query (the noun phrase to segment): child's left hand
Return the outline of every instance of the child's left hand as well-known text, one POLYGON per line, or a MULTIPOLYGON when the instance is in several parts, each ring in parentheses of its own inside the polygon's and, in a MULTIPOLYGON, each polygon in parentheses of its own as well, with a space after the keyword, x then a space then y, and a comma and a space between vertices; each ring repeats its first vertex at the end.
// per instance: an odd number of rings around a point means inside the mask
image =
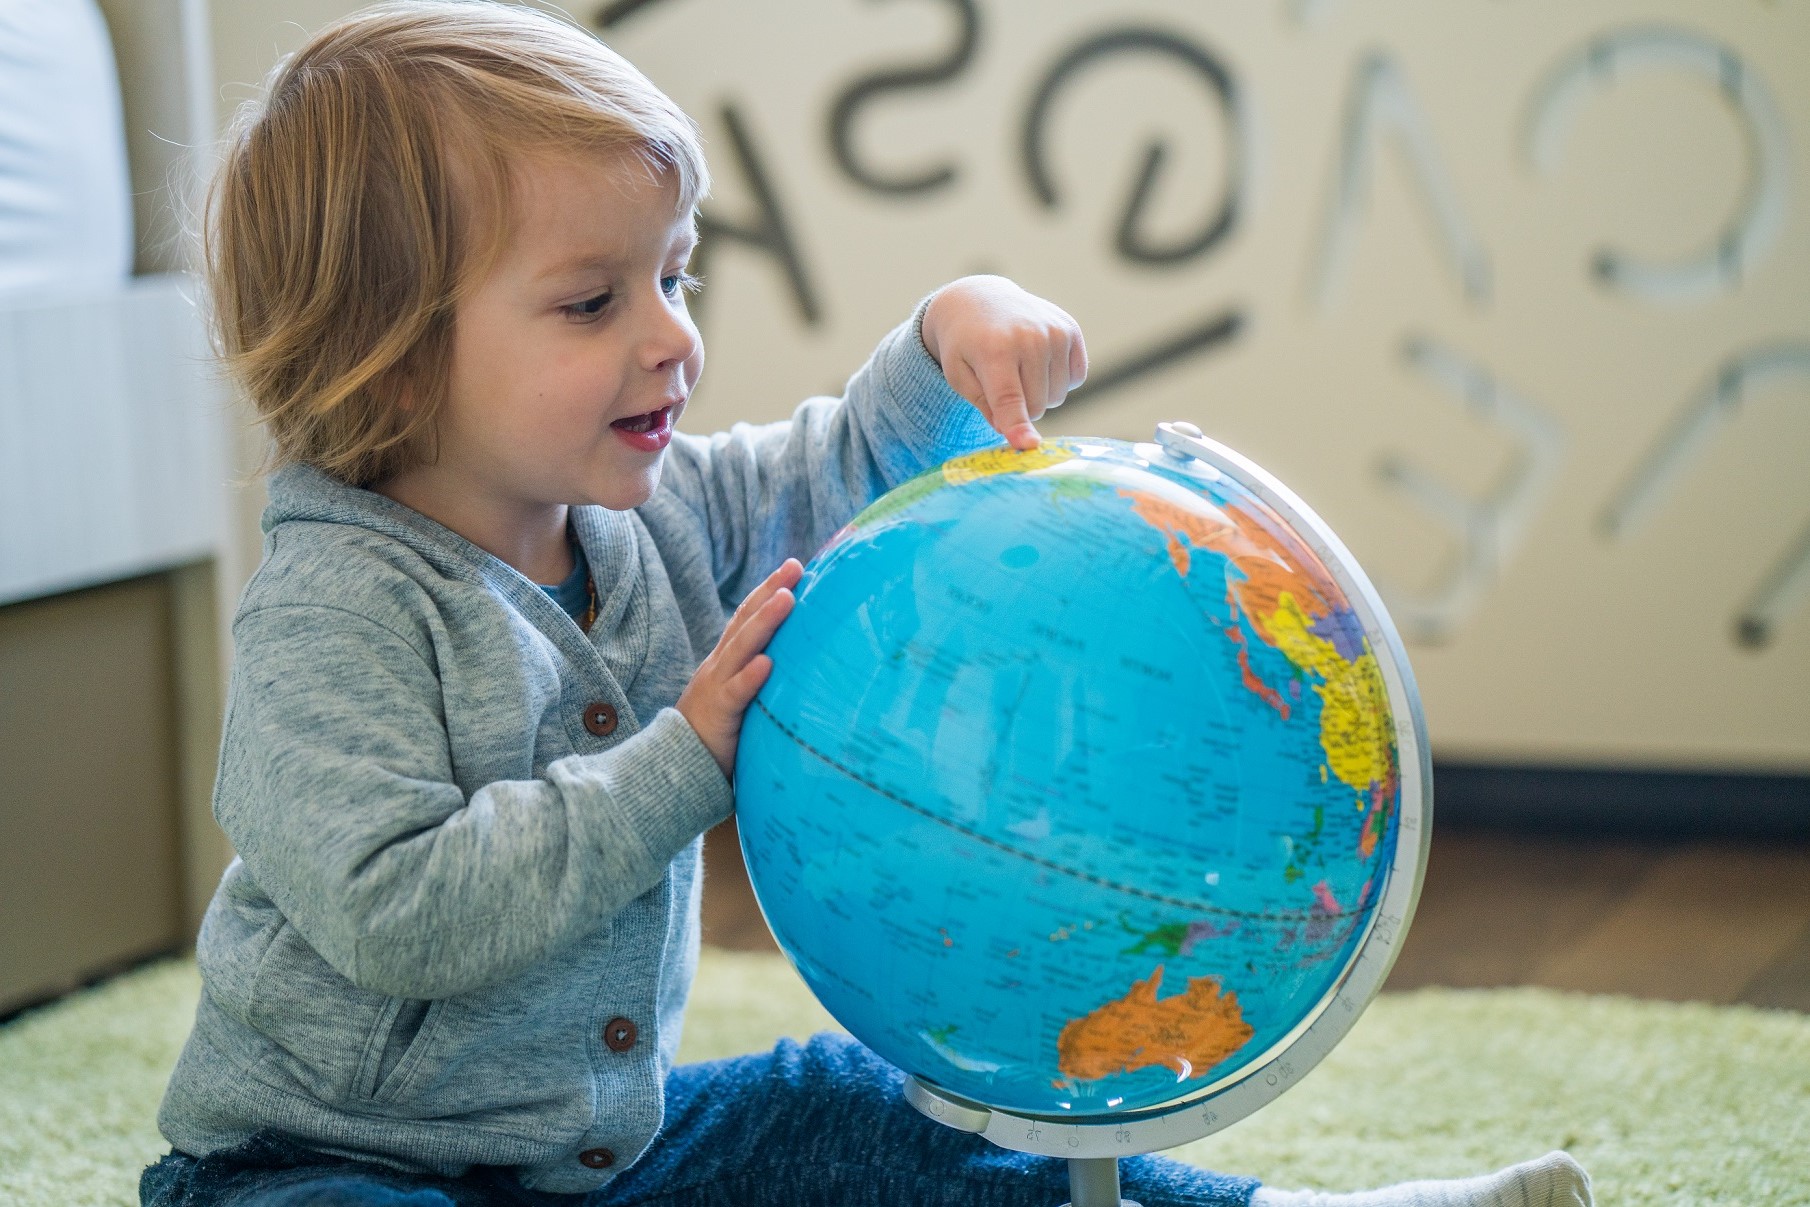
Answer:
POLYGON ((991 425, 1017 450, 1035 448, 1041 440, 1032 422, 1063 401, 1087 376, 1087 357, 1081 329, 1064 310, 999 276, 969 276, 946 285, 933 296, 922 322, 922 340, 954 390, 979 408, 991 425))

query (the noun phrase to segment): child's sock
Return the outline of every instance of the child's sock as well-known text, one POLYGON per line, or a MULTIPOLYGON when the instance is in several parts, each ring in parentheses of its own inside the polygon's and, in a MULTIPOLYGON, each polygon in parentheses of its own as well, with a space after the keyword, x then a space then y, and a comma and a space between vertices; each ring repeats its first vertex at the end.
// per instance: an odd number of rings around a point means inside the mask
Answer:
POLYGON ((1556 1151, 1534 1160, 1524 1162, 1488 1175, 1462 1179, 1415 1181, 1373 1190, 1345 1194, 1309 1191, 1290 1191, 1259 1187, 1251 1207, 1592 1207, 1589 1176, 1567 1153, 1556 1151))

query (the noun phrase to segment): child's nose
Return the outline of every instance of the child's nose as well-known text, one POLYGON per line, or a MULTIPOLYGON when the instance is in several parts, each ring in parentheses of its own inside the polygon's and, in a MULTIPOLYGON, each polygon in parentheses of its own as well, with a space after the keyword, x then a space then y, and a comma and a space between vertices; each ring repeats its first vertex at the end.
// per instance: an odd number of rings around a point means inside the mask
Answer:
POLYGON ((645 367, 650 371, 662 371, 692 358, 700 348, 701 341, 695 326, 682 306, 661 305, 657 310, 642 344, 645 367))

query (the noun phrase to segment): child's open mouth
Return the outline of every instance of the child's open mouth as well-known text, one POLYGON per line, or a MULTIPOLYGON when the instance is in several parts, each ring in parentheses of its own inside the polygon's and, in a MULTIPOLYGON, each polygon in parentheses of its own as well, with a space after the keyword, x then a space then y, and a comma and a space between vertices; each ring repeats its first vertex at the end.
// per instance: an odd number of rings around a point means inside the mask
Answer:
POLYGON ((639 451, 656 452, 664 448, 670 441, 672 433, 672 406, 666 406, 650 412, 615 421, 611 425, 626 443, 639 451))

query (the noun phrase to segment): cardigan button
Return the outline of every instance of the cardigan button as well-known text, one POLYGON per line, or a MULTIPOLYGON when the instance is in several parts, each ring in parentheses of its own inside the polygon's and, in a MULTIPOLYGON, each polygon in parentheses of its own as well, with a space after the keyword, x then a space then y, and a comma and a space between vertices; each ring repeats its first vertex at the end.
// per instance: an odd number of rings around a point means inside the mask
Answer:
POLYGON ((613 1152, 607 1148, 596 1148, 581 1152, 578 1157, 579 1161, 588 1168, 595 1169, 604 1169, 613 1165, 615 1158, 613 1152))
POLYGON ((608 1021, 604 1026, 603 1035, 606 1045, 611 1051, 619 1053, 627 1052, 634 1047, 638 1036, 638 1029, 633 1021, 625 1017, 618 1016, 608 1021))
POLYGON ((599 737, 607 737, 616 730, 619 721, 617 709, 608 702, 593 702, 585 707, 583 715, 583 724, 590 733, 599 737))

